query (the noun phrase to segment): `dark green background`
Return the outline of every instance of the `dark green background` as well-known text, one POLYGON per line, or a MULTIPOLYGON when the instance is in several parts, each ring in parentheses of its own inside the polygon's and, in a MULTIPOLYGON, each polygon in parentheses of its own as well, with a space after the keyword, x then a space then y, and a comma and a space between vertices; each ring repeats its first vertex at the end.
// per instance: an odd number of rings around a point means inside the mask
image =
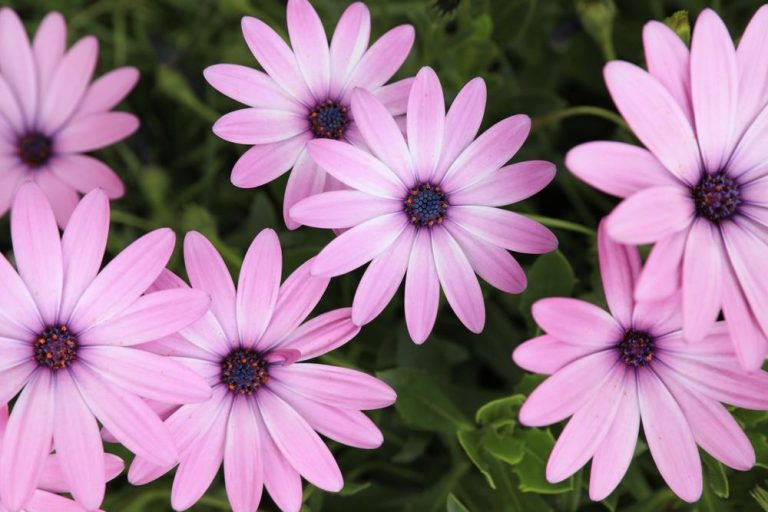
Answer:
MULTIPOLYGON (((537 333, 529 315, 531 301, 543 296, 572 295, 603 303, 597 276, 593 229, 616 201, 576 181, 562 166, 564 152, 579 142, 595 139, 633 140, 612 108, 600 71, 607 58, 620 58, 642 64, 641 26, 650 19, 663 20, 684 8, 693 17, 707 5, 718 9, 736 38, 761 1, 629 1, 461 0, 455 12, 441 13, 432 0, 375 0, 370 2, 375 37, 398 23, 413 23, 417 32, 415 47, 398 77, 412 76, 424 64, 436 68, 449 99, 471 78, 481 75, 488 84, 488 104, 484 127, 515 113, 526 113, 534 119, 532 135, 515 160, 546 159, 558 164, 556 181, 541 194, 513 209, 548 217, 560 240, 560 252, 538 258, 521 257, 532 285, 522 296, 507 295, 483 285, 488 315, 485 333, 475 336, 464 329, 444 303, 433 336, 420 348, 406 337, 400 293, 384 313, 348 345, 321 359, 379 374, 395 386, 400 396, 397 406, 371 415, 385 433, 385 445, 369 452, 331 444, 348 482, 340 496, 305 487, 306 511, 450 511, 701 510, 724 511, 760 510, 759 496, 767 507, 766 479, 768 414, 738 412, 757 448, 759 466, 747 473, 732 472, 705 457, 705 492, 698 505, 689 506, 676 499, 662 481, 642 441, 633 465, 618 490, 604 504, 589 502, 586 492, 588 468, 563 484, 552 486, 543 480, 543 466, 554 439, 549 431, 518 427, 514 420, 520 399, 538 380, 525 374, 509 360, 513 347, 537 333), (498 399, 480 413, 474 414, 485 403, 498 399)), ((227 62, 256 66, 241 36, 239 19, 244 15, 260 17, 285 35, 285 0, 120 0, 82 1, 26 0, 11 3, 32 30, 48 10, 59 9, 69 21, 70 41, 90 33, 101 40, 100 72, 128 64, 141 69, 141 80, 122 108, 140 116, 142 128, 129 140, 99 153, 126 181, 127 195, 113 205, 109 251, 112 255, 147 230, 170 225, 181 238, 186 230, 200 230, 216 243, 235 274, 247 246, 259 230, 268 226, 277 230, 283 246, 286 274, 332 239, 330 232, 305 228, 291 233, 284 228, 281 211, 285 177, 257 190, 239 190, 229 183, 230 168, 245 148, 221 141, 210 130, 219 115, 240 107, 205 84, 201 70, 211 64, 227 62)), ((122 512, 169 511, 170 476, 142 488, 130 487, 122 476, 110 485, 105 510, 122 512)), ((350 305, 359 272, 334 280, 319 309, 326 310, 350 305)), ((195 511, 229 510, 220 476, 195 511)), ((348 1, 314 0, 329 33, 348 1)), ((8 218, 0 220, 0 249, 9 254, 8 218)), ((276 510, 265 492, 261 509, 276 510)), ((170 266, 183 272, 178 250, 170 266)))

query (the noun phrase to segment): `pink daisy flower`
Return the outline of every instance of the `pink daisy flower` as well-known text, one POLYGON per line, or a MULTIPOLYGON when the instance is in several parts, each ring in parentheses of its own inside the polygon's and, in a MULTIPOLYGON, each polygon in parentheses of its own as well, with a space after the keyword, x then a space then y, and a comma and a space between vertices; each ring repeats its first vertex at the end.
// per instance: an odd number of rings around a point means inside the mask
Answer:
POLYGON ((514 362, 527 370, 551 376, 531 393, 518 414, 520 422, 528 426, 551 425, 571 416, 557 441, 546 467, 546 478, 553 483, 569 478, 592 458, 589 493, 592 500, 603 500, 616 488, 631 463, 641 422, 652 457, 664 480, 679 497, 689 502, 697 501, 702 491, 702 471, 697 445, 727 466, 740 470, 750 469, 755 464, 755 453, 747 437, 721 402, 756 410, 768 410, 768 373, 760 370, 749 375, 741 370, 725 323, 720 322, 698 343, 690 344, 684 341, 681 330, 679 295, 655 302, 636 300, 634 293, 641 264, 637 248, 617 244, 608 238, 603 222, 598 232, 598 249, 603 286, 610 313, 584 301, 568 298, 547 298, 533 304, 533 317, 546 334, 523 343, 513 353, 514 362))
POLYGON ((722 307, 742 366, 752 371, 760 367, 768 351, 768 273, 764 272, 763 256, 768 250, 768 162, 764 141, 768 117, 768 90, 765 79, 768 68, 768 55, 763 44, 768 25, 768 6, 757 11, 735 50, 725 25, 712 10, 704 10, 696 22, 690 52, 677 35, 660 22, 649 22, 643 31, 648 72, 627 62, 610 62, 605 69, 605 80, 615 104, 646 149, 624 143, 604 141, 583 144, 570 151, 565 162, 573 173, 602 191, 624 198, 610 216, 607 226, 610 235, 620 242, 635 244, 656 243, 636 291, 638 299, 648 299, 683 290, 683 327, 687 339, 696 341, 709 333, 722 307))
POLYGON ((307 0, 289 0, 287 6, 287 24, 292 50, 278 34, 261 20, 245 17, 242 21, 242 28, 247 44, 266 74, 244 66, 225 64, 210 66, 204 73, 208 82, 221 93, 251 107, 229 113, 218 120, 213 127, 214 134, 229 142, 253 145, 237 162, 232 171, 231 181, 236 187, 253 188, 268 183, 291 169, 284 198, 284 218, 289 229, 296 229, 300 225, 288 216, 289 209, 300 200, 323 191, 341 188, 340 184, 316 165, 306 152, 306 143, 312 139, 327 138, 359 144, 361 140, 350 99, 354 88, 365 88, 382 100, 392 115, 403 114, 412 79, 407 79, 385 86, 407 58, 416 37, 412 26, 404 25, 393 28, 368 48, 370 33, 370 13, 364 3, 356 2, 347 8, 338 22, 330 45, 319 16, 307 0))
MULTIPOLYGON (((84 508, 76 502, 58 495, 60 493, 65 493, 69 492, 68 484, 57 455, 53 454, 46 459, 37 487, 28 503, 24 506, 24 510, 28 512, 87 512, 84 508)), ((111 454, 104 454, 105 481, 112 480, 122 472, 124 465, 120 458, 111 454)), ((2 448, 2 442, 8 421, 8 406, 3 406, 0 410, 0 451, 2 448)), ((9 512, 9 510, 0 503, 0 512, 9 512)))
POLYGON ((510 293, 520 293, 526 286, 526 277, 520 265, 507 251, 540 254, 556 249, 557 239, 548 229, 524 216, 501 208, 537 193, 553 179, 556 169, 550 162, 532 161, 501 167, 520 149, 530 130, 529 117, 520 114, 500 121, 475 140, 485 108, 486 92, 484 81, 478 78, 468 83, 456 98, 446 116, 441 84, 431 68, 423 68, 415 79, 408 102, 407 143, 385 106, 370 92, 358 88, 351 98, 361 136, 372 154, 354 146, 331 140, 310 141, 308 150, 315 162, 352 190, 326 192, 301 201, 290 211, 294 220, 310 226, 339 229, 350 228, 325 247, 315 259, 311 272, 321 276, 339 276, 370 262, 354 297, 352 320, 360 326, 371 321, 385 308, 405 276, 405 317, 411 338, 421 344, 431 333, 437 314, 441 286, 454 312, 471 332, 481 332, 485 321, 484 301, 475 272, 493 286, 510 293))
MULTIPOLYGON (((335 310, 305 321, 324 293, 329 280, 310 276, 311 260, 300 267, 281 284, 282 254, 276 234, 267 228, 256 237, 246 255, 236 288, 220 255, 205 237, 193 231, 186 236, 184 251, 187 272, 193 287, 208 292, 212 298, 211 313, 179 334, 142 346, 184 362, 204 376, 213 389, 213 398, 202 404, 183 405, 165 420, 182 453, 172 488, 172 503, 174 510, 186 510, 201 498, 223 464, 225 484, 230 504, 235 512, 256 512, 264 485, 282 511, 299 511, 302 501, 302 476, 314 485, 328 491, 339 491, 343 485, 342 475, 332 455, 316 432, 347 445, 363 448, 376 448, 383 442, 382 432, 360 411, 387 407, 395 401, 395 392, 382 381, 355 370, 305 362, 341 346, 354 337, 361 329, 351 322, 349 308, 335 310)), ((138 485, 154 480, 174 467, 169 464, 158 466, 140 455, 129 470, 129 481, 138 485)), ((156 284, 159 289, 188 289, 186 283, 167 271, 156 284)))
POLYGON ((36 182, 49 200, 59 225, 64 227, 78 203, 79 195, 101 187, 111 199, 123 196, 124 186, 112 169, 92 157, 82 154, 106 147, 131 135, 138 127, 138 119, 132 114, 110 111, 131 91, 138 79, 138 70, 126 66, 110 72, 91 83, 98 56, 98 40, 91 36, 83 37, 67 51, 66 46, 67 30, 64 18, 55 11, 45 16, 31 44, 21 21, 12 9, 3 7, 0 11, 0 217, 7 213, 19 184, 29 180, 36 182))
POLYGON ((76 500, 89 510, 99 507, 105 491, 104 456, 97 420, 111 431, 126 448, 159 463, 174 463, 178 454, 168 428, 140 397, 181 404, 209 399, 212 390, 197 374, 179 363, 132 347, 173 333, 198 320, 208 309, 210 300, 203 291, 173 290, 142 295, 164 268, 174 248, 174 233, 167 228, 151 232, 130 245, 99 272, 109 230, 109 200, 101 189, 88 193, 77 207, 61 239, 51 207, 42 191, 30 182, 18 190, 11 215, 11 231, 17 272, 0 253, 0 403, 6 403, 21 392, 12 409, 0 458, 0 494, 6 507, 18 511, 31 497, 53 444, 66 480, 76 500))

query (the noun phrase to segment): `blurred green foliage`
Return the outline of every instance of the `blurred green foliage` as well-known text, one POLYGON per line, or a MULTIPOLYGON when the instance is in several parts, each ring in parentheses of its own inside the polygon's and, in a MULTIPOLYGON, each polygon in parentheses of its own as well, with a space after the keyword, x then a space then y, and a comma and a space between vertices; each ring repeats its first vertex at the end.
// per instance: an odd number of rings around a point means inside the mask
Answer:
MULTIPOLYGON (((696 505, 683 504, 665 487, 641 439, 633 465, 618 490, 601 504, 587 498, 588 467, 564 483, 551 485, 544 480, 543 467, 559 429, 526 429, 515 422, 520 402, 542 378, 526 375, 509 360, 513 347, 537 333, 529 312, 533 300, 548 295, 573 295, 597 302, 603 301, 596 267, 594 232, 599 219, 615 202, 577 181, 563 168, 563 154, 575 144, 594 139, 633 140, 616 114, 602 82, 601 69, 607 57, 642 63, 641 28, 648 19, 667 20, 685 38, 688 32, 684 10, 693 18, 705 7, 715 7, 737 36, 761 2, 756 0, 370 0, 375 37, 399 23, 412 23, 417 29, 416 47, 398 77, 413 75, 424 64, 437 69, 449 99, 472 77, 483 76, 490 91, 484 126, 518 112, 534 118, 534 132, 515 160, 548 159, 559 165, 557 179, 546 191, 514 209, 542 216, 561 238, 560 252, 538 258, 522 257, 531 285, 522 296, 507 295, 484 285, 488 313, 485 333, 477 336, 466 331, 444 305, 434 335, 420 348, 407 339, 400 296, 356 340, 324 358, 326 362, 375 372, 398 389, 397 406, 371 414, 387 439, 380 450, 364 451, 331 444, 346 477, 346 488, 336 496, 305 488, 306 511, 401 511, 424 512, 678 510, 725 511, 768 510, 768 413, 736 412, 757 449, 758 467, 746 474, 728 470, 706 457, 704 498, 696 505)), ((141 69, 142 79, 123 107, 141 117, 142 127, 134 137, 97 155, 116 169, 127 185, 127 196, 113 204, 109 253, 114 254, 147 230, 169 225, 182 237, 187 230, 200 230, 217 244, 235 274, 250 240, 264 227, 277 229, 283 246, 286 273, 317 252, 333 235, 323 230, 286 231, 281 219, 284 178, 257 190, 239 190, 229 183, 229 171, 245 148, 221 141, 210 132, 216 117, 238 107, 203 82, 202 69, 222 61, 256 66, 241 37, 239 20, 244 14, 261 18, 285 35, 285 0, 19 0, 11 2, 32 30, 47 11, 58 8, 69 20, 70 40, 92 33, 101 41, 100 71, 131 64, 141 69)), ((169 511, 170 476, 151 484, 135 489, 122 476, 111 484, 104 509, 117 512, 169 511)), ((349 306, 360 272, 334 280, 320 309, 349 306)), ((229 510, 221 476, 193 511, 229 510)), ((344 0, 314 0, 329 32, 348 2, 344 0)), ((8 218, 0 220, 0 250, 10 253, 8 218)), ((178 250, 170 266, 183 273, 178 250)), ((276 510, 265 493, 261 509, 276 510)))

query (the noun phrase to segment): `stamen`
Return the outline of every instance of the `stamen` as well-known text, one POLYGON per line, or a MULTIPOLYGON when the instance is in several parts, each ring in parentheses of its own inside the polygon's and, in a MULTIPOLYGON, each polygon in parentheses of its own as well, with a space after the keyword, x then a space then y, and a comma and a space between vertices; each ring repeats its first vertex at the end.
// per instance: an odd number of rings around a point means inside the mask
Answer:
POLYGON ((653 338, 645 332, 641 331, 628 330, 625 334, 623 340, 619 343, 618 348, 621 360, 628 366, 637 368, 646 366, 650 364, 653 358, 654 345, 653 338))
POLYGON ((312 110, 309 116, 313 132, 317 138, 325 138, 338 140, 342 138, 349 121, 347 114, 349 109, 341 105, 335 101, 329 100, 319 104, 312 110))
POLYGON ((431 227, 444 221, 449 205, 446 194, 442 191, 440 187, 427 183, 422 183, 413 188, 404 199, 404 211, 413 225, 421 227, 431 227))
POLYGON ((49 160, 52 155, 52 142, 48 137, 38 132, 32 132, 23 136, 18 140, 17 147, 17 153, 20 159, 27 165, 34 168, 44 165, 49 160))
POLYGON ((34 347, 34 356, 39 365, 54 370, 59 370, 70 366, 76 360, 78 344, 77 338, 72 334, 66 325, 62 325, 57 327, 47 327, 39 337, 35 340, 34 347))
POLYGON ((252 396, 261 386, 269 381, 268 368, 269 363, 258 353, 250 349, 238 349, 231 352, 227 357, 222 360, 221 380, 228 388, 232 393, 252 396))
POLYGON ((722 171, 715 174, 705 175, 697 186, 691 190, 697 214, 715 223, 729 218, 737 212, 740 202, 740 194, 739 185, 722 171))

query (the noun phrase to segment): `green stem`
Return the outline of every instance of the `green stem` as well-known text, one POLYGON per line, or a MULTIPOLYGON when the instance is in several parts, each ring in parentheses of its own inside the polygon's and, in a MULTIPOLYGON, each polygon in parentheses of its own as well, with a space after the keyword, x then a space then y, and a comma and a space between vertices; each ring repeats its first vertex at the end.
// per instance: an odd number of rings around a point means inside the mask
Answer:
POLYGON ((560 219, 554 218, 531 214, 524 214, 529 218, 538 222, 548 227, 570 231, 590 236, 595 236, 596 234, 595 230, 582 225, 560 219))
POLYGON ((152 230, 156 227, 152 223, 135 215, 119 210, 112 209, 111 214, 111 220, 116 223, 135 228, 140 229, 147 232, 152 230))
POLYGON ((611 121, 621 128, 629 130, 628 126, 621 116, 611 111, 599 107, 589 106, 575 106, 555 111, 550 113, 533 119, 533 129, 535 130, 543 127, 555 122, 571 117, 585 115, 589 115, 602 118, 611 121))

